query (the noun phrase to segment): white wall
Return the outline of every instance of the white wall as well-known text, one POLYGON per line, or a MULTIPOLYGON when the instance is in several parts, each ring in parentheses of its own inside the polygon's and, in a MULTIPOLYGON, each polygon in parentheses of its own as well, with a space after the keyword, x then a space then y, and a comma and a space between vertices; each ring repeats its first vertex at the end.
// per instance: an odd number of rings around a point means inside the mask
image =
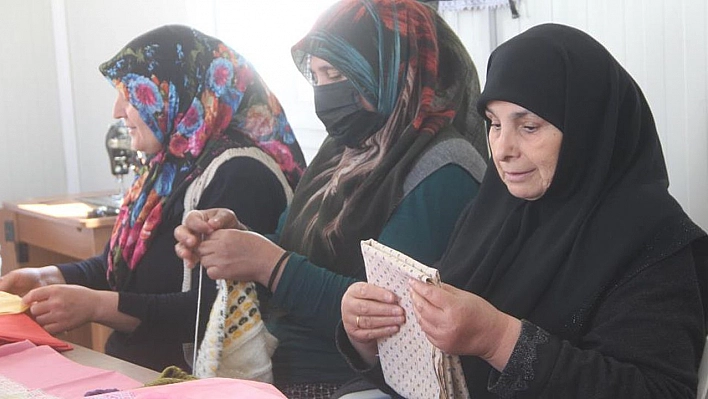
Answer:
POLYGON ((305 34, 320 11, 335 0, 311 0, 303 7, 283 7, 291 2, 267 2, 216 0, 124 0, 119 3, 107 0, 0 0, 0 117, 3 121, 0 135, 0 201, 110 189, 117 187, 110 170, 104 147, 104 136, 110 123, 114 121, 111 115, 115 92, 98 71, 98 65, 112 56, 130 40, 143 32, 168 23, 186 24, 221 38, 252 61, 281 101, 308 159, 314 155, 325 134, 313 111, 311 88, 293 65, 288 48, 299 37, 305 34), (285 36, 277 47, 267 41, 276 32, 285 36), (296 30, 282 26, 289 18, 297 21, 296 30), (246 9, 267 4, 272 8, 266 12, 246 9), (253 50, 260 51, 263 55, 249 54, 253 50), (268 13, 279 11, 276 19, 268 13))
POLYGON ((323 126, 314 112, 314 103, 312 87, 293 64, 290 48, 309 31, 316 19, 334 0, 278 1, 251 1, 215 0, 215 34, 251 62, 270 88, 275 93, 282 105, 308 161, 314 156, 326 134, 323 126), (234 23, 233 15, 247 16, 234 23))
MULTIPOLYGON (((123 0, 119 2, 104 0, 0 0, 0 149, 0 201, 115 188, 103 144, 104 134, 112 120, 111 113, 115 92, 97 70, 97 66, 138 34, 167 23, 184 23, 219 37, 251 60, 280 100, 309 159, 325 135, 314 114, 311 90, 291 62, 289 47, 304 34, 319 13, 331 0, 309 0, 298 2, 283 0, 123 0), (279 42, 267 42, 268 37, 278 32, 285 37, 279 42), (253 6, 266 7, 261 10, 247 10, 253 6)), ((446 18, 463 39, 477 66, 480 77, 484 81, 488 53, 499 43, 535 24, 551 21, 569 24, 587 31, 604 44, 633 75, 643 89, 653 110, 662 139, 671 179, 671 191, 699 224, 708 229, 708 78, 708 7, 705 0, 522 0, 519 6, 520 19, 511 19, 508 9, 446 14, 446 18)))
MULTIPOLYGON (((73 102, 73 114, 62 113, 63 120, 73 118, 76 138, 75 156, 78 160, 78 171, 70 171, 78 174, 79 187, 68 187, 68 191, 92 191, 115 187, 110 171, 104 144, 104 136, 110 123, 114 121, 112 117, 112 106, 117 92, 98 71, 98 65, 110 58, 129 41, 141 33, 167 23, 177 23, 190 24, 202 29, 201 24, 209 25, 199 15, 189 8, 192 3, 188 1, 160 0, 143 1, 129 0, 118 2, 106 0, 52 0, 56 8, 63 8, 63 12, 54 21, 55 27, 62 24, 66 25, 70 75, 65 78, 69 80, 70 96, 63 91, 59 93, 62 103, 73 102), (124 10, 133 10, 129 14, 124 10)), ((64 135, 72 136, 70 131, 64 135)))
POLYGON ((64 192, 66 183, 59 110, 57 99, 57 77, 54 65, 54 48, 50 0, 3 0, 0 4, 0 121, 0 200, 64 192))
POLYGON ((532 26, 546 22, 555 22, 574 26, 589 33, 604 45, 630 73, 640 85, 653 111, 667 163, 670 180, 670 190, 691 217, 705 229, 708 227, 708 6, 705 0, 521 0, 519 7, 520 18, 512 19, 508 7, 492 11, 466 11, 456 14, 447 12, 443 14, 453 27, 458 27, 458 33, 475 60, 482 82, 486 71, 486 57, 495 45, 508 39, 532 26), (489 27, 492 33, 488 35, 476 27, 489 27))

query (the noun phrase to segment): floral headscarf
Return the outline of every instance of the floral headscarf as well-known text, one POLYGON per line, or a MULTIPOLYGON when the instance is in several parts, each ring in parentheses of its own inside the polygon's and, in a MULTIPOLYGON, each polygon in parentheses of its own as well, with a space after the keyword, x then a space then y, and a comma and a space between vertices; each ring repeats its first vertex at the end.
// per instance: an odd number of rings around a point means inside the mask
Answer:
POLYGON ((135 181, 125 197, 112 233, 108 261, 108 282, 114 290, 126 284, 150 244, 151 236, 163 219, 163 212, 215 158, 229 148, 257 146, 277 162, 292 188, 296 186, 305 167, 304 158, 280 104, 247 60, 218 40, 186 26, 170 25, 155 29, 134 39, 115 56, 100 66, 100 71, 127 99, 163 146, 161 151, 151 156, 146 166, 139 171, 135 181))

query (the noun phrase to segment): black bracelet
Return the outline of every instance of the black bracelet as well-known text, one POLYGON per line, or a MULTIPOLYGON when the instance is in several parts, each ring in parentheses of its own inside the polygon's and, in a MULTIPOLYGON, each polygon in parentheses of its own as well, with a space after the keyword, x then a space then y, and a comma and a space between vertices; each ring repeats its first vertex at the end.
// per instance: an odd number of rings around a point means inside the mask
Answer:
POLYGON ((268 291, 272 291, 272 286, 276 277, 277 276, 280 269, 284 262, 284 260, 292 253, 289 251, 285 251, 275 265, 270 276, 267 286, 268 291))

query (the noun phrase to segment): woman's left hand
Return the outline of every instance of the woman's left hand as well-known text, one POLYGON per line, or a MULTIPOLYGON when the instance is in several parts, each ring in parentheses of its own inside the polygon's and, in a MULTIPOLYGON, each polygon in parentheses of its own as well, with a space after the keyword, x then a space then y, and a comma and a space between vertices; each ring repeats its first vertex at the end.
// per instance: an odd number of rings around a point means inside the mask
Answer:
POLYGON ((53 334, 73 329, 93 320, 100 300, 97 296, 97 292, 91 289, 77 285, 57 284, 37 288, 32 290, 23 297, 23 302, 30 305, 30 311, 37 323, 44 327, 48 332, 53 334))
POLYGON ((448 354, 469 355, 480 357, 498 370, 502 370, 506 365, 520 334, 521 321, 498 310, 484 299, 472 293, 444 284, 440 287, 410 279, 411 295, 416 317, 421 327, 433 345, 448 354))
POLYGON ((256 281, 266 286, 273 268, 285 251, 281 248, 266 238, 256 233, 233 229, 220 229, 204 237, 198 247, 198 252, 201 264, 206 270, 209 277, 213 279, 227 279, 239 281, 256 281))

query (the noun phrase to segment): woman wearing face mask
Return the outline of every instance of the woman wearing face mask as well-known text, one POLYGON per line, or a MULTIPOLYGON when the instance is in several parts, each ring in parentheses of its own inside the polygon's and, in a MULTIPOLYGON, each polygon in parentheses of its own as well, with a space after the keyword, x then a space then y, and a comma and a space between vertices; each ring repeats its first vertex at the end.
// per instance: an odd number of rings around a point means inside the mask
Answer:
MULTIPOLYGON (((430 341, 444 352, 460 356, 470 398, 562 398, 593 399, 696 398, 697 370, 706 339, 708 236, 690 219, 668 191, 668 175, 652 113, 637 83, 600 43, 578 29, 556 24, 546 24, 534 27, 499 46, 490 56, 486 84, 477 109, 488 120, 492 160, 477 198, 464 213, 438 266, 444 286, 436 287, 411 280, 410 290, 415 316, 404 323, 418 323, 430 341)), ((391 292, 358 282, 342 299, 343 333, 338 341, 354 366, 385 385, 376 366, 376 340, 392 335, 403 322, 389 316, 402 310, 391 292)))
POLYGON ((314 85, 316 110, 329 135, 303 177, 273 241, 243 230, 243 225, 229 212, 214 210, 189 215, 185 223, 176 230, 178 254, 194 263, 199 259, 210 277, 258 281, 271 293, 268 328, 280 341, 273 358, 275 384, 289 397, 326 397, 354 375, 337 351, 334 340, 335 328, 340 318, 340 299, 349 285, 366 277, 359 242, 372 237, 423 262, 433 263, 440 257, 460 211, 475 195, 485 167, 486 147, 481 120, 473 108, 479 90, 475 67, 457 37, 432 8, 412 0, 344 0, 331 7, 292 51, 296 65, 314 85))
MULTIPOLYGON (((198 299, 198 283, 183 293, 183 278, 199 281, 199 268, 185 275, 183 261, 174 254, 174 228, 181 223, 185 209, 225 207, 236 213, 254 230, 267 233, 275 230, 279 216, 285 208, 304 167, 304 159, 278 101, 247 61, 219 40, 187 27, 174 25, 157 28, 134 39, 111 59, 100 66, 100 71, 118 91, 112 116, 123 119, 130 132, 133 149, 147 153, 147 163, 139 171, 122 204, 110 241, 102 255, 76 263, 16 270, 1 278, 0 289, 23 295, 37 321, 52 333, 61 332, 91 321, 101 323, 114 329, 106 344, 106 353, 160 371, 171 364, 187 369, 182 344, 193 342, 198 299)), ((203 283, 201 313, 207 314, 216 294, 214 282, 203 283)), ((207 322, 203 316, 200 331, 207 322)))

